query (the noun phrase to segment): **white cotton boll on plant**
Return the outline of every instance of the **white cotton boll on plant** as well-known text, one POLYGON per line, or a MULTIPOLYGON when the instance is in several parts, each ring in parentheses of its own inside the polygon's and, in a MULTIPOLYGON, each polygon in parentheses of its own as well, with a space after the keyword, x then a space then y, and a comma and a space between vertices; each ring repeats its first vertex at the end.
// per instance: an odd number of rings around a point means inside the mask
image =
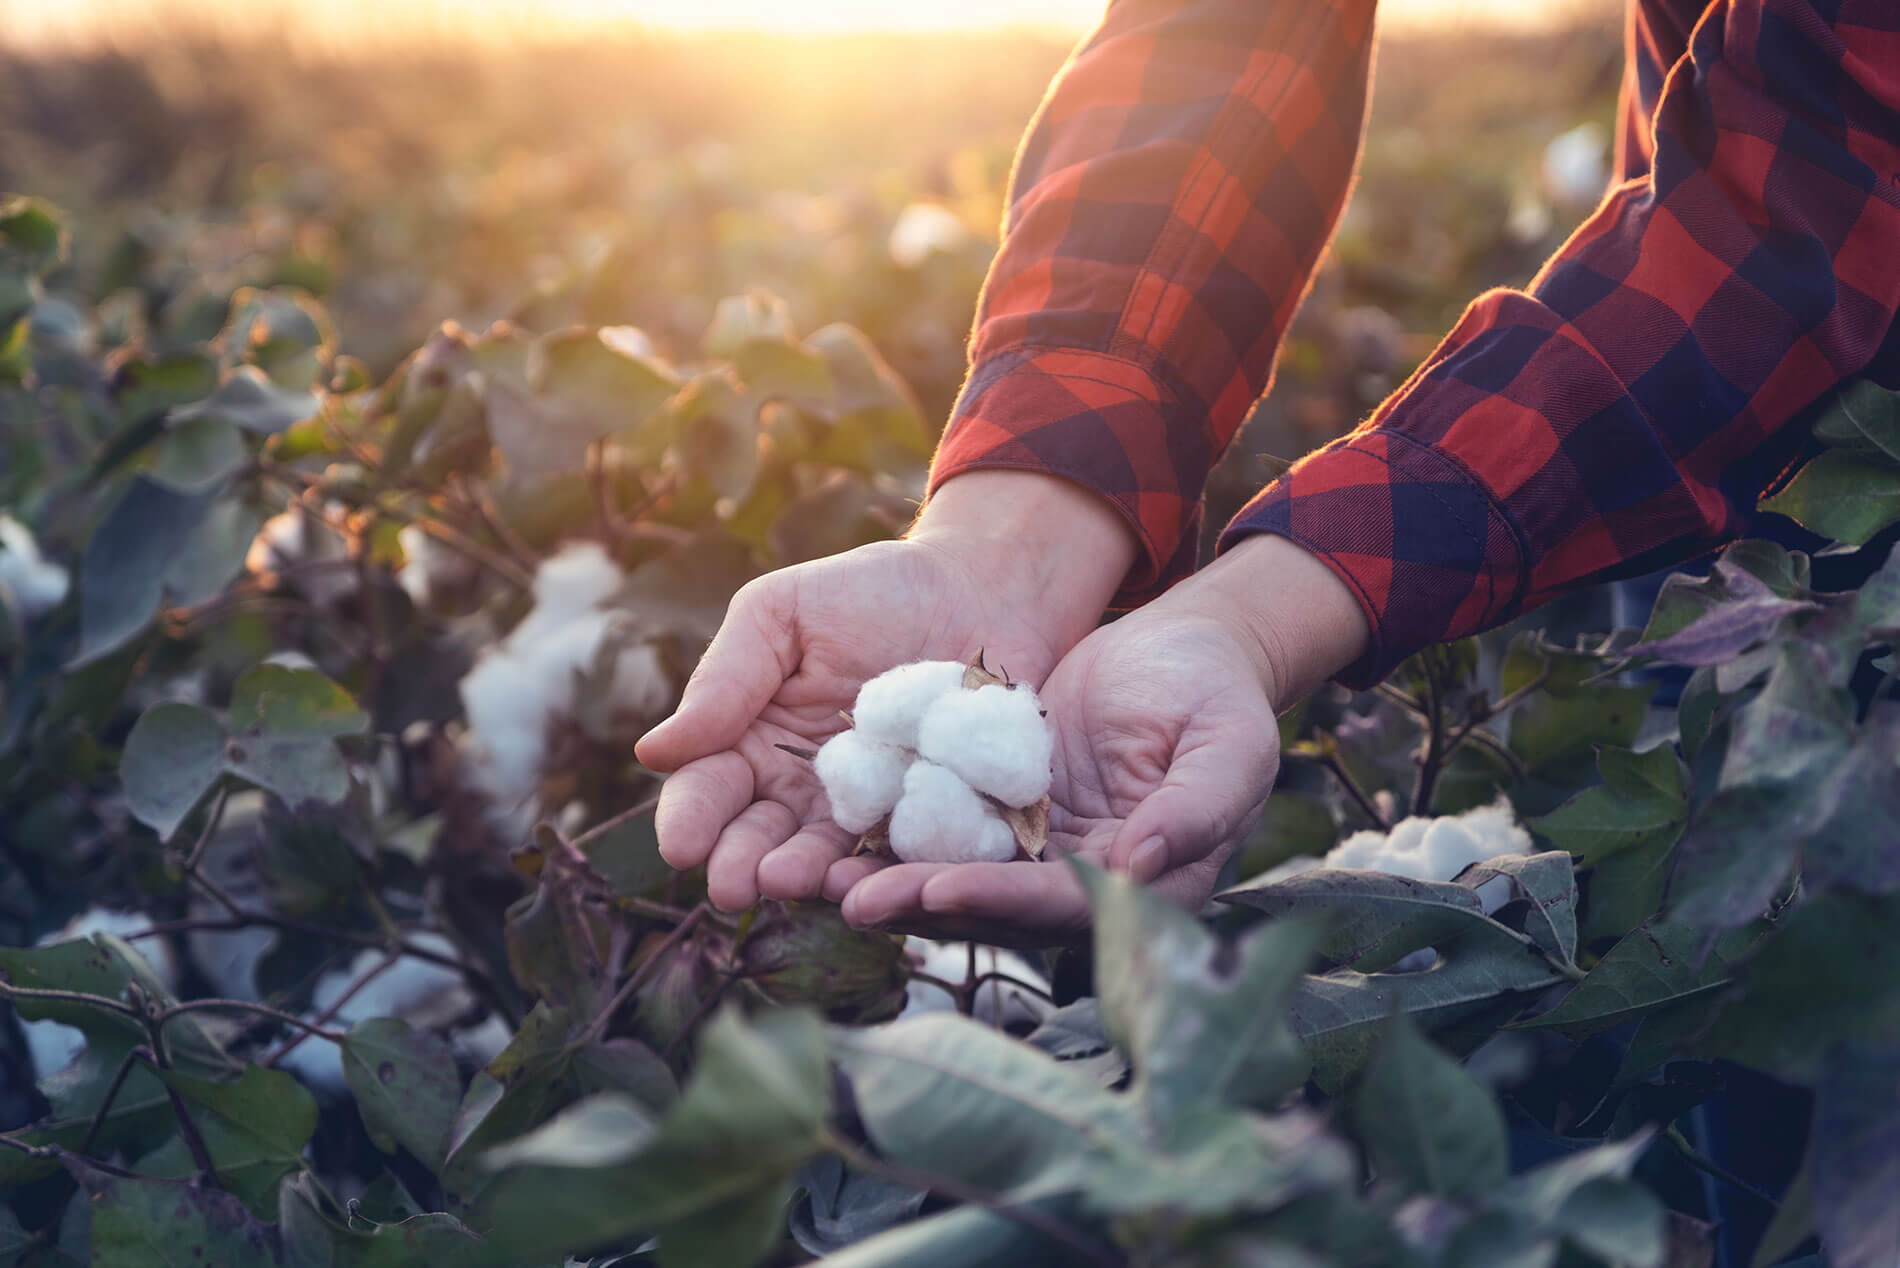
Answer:
POLYGON ((924 661, 900 665, 862 684, 852 710, 854 726, 868 736, 902 748, 917 749, 920 721, 930 705, 948 693, 961 691, 966 666, 952 661, 924 661))
POLYGON ((57 606, 67 596, 70 580, 67 569, 43 558, 36 540, 31 530, 8 514, 0 513, 0 586, 9 591, 22 616, 30 620, 57 606))
POLYGON ((939 252, 952 253, 961 249, 969 242, 971 235, 966 225, 952 210, 939 204, 919 202, 907 205, 896 218, 888 239, 888 250, 894 262, 905 268, 918 268, 932 255, 939 252))
MULTIPOLYGON (((157 978, 169 990, 177 990, 178 968, 167 943, 161 938, 142 938, 152 927, 152 921, 144 914, 97 907, 81 912, 60 929, 39 939, 37 947, 91 938, 94 933, 106 933, 131 942, 134 950, 148 962, 157 978)), ((22 1021, 21 1028, 37 1075, 42 1079, 65 1068, 81 1053, 87 1041, 83 1032, 75 1027, 51 1020, 22 1021)))
POLYGON ((863 833, 893 811, 903 793, 906 770, 911 760, 907 751, 867 736, 856 730, 846 730, 828 740, 818 751, 813 765, 830 801, 833 821, 848 832, 863 833))
MULTIPOLYGON (((1047 998, 999 980, 983 983, 972 1002, 972 1016, 978 1021, 1004 1028, 1033 1028, 1055 1010, 1047 998)), ((911 936, 905 939, 904 954, 913 971, 950 982, 964 982, 970 964, 969 943, 942 942, 911 936)), ((1022 957, 1011 951, 979 945, 974 962, 978 976, 999 972, 1045 993, 1051 989, 1045 976, 1022 957)), ((906 1002, 898 1020, 926 1013, 956 1010, 956 999, 941 986, 912 977, 906 986, 906 1002)))
POLYGON ((971 787, 1013 807, 1030 807, 1048 793, 1052 778, 1053 735, 1035 693, 1026 686, 1009 687, 993 684, 942 696, 926 710, 920 727, 918 749, 923 757, 953 771, 971 787))
MULTIPOLYGON (((349 565, 349 549, 342 535, 324 518, 298 504, 264 522, 246 553, 245 568, 258 576, 276 575, 281 582, 320 608, 333 608, 355 592, 358 580, 356 569, 349 565)), ((344 509, 337 503, 326 503, 325 513, 340 515, 344 509)))
MULTIPOLYGON (((406 956, 382 972, 344 1002, 327 1025, 346 1031, 357 1023, 374 1017, 407 1017, 463 982, 460 972, 429 960, 406 956)), ((346 1087, 337 1046, 315 1036, 305 1039, 280 1063, 311 1085, 340 1095, 346 1087)), ((348 967, 323 974, 316 982, 306 1020, 313 1020, 330 1009, 354 983, 383 961, 385 953, 367 948, 356 956, 348 967)), ((442 935, 424 932, 410 936, 409 943, 438 954, 454 955, 455 945, 442 935)))
POLYGON ((1013 831, 975 791, 953 772, 931 762, 920 760, 912 763, 904 776, 903 793, 891 815, 890 834, 891 851, 903 862, 1003 862, 1014 857, 1017 847, 1013 831))

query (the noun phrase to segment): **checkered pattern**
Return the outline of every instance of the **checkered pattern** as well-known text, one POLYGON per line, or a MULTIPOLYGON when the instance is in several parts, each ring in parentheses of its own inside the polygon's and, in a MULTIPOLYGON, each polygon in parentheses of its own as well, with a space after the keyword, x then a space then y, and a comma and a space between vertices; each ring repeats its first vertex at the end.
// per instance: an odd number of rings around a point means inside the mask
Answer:
MULTIPOLYGON (((1689 557, 1729 539, 1793 451, 1790 423, 1843 379, 1900 377, 1900 6, 1889 0, 1638 0, 1631 9, 1618 185, 1526 289, 1482 295, 1423 366, 1356 432, 1304 459, 1236 516, 1221 545, 1259 531, 1283 534, 1314 552, 1353 588, 1374 627, 1374 648, 1341 679, 1367 685, 1420 646, 1495 625, 1568 589, 1689 557)), ((1147 552, 1124 598, 1141 599, 1191 565, 1192 531, 1204 476, 1269 376, 1275 349, 1341 207, 1358 139, 1370 42, 1370 3, 1121 0, 1057 82, 1023 149, 1009 231, 979 310, 972 376, 940 450, 934 482, 971 467, 1012 466, 1057 472, 1102 492, 1131 518, 1147 552)))

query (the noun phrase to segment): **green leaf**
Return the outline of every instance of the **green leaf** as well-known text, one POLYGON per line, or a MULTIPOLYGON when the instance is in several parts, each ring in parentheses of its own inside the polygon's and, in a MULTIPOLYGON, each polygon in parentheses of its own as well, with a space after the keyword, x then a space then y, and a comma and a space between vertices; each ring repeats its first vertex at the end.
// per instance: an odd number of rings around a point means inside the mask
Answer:
POLYGON ((1884 454, 1888 458, 1900 463, 1900 395, 1871 380, 1863 379, 1844 387, 1815 424, 1814 431, 1816 438, 1831 446, 1884 454))
POLYGON ((1218 900, 1246 906, 1275 917, 1303 914, 1316 918, 1323 930, 1316 943, 1316 953, 1326 963, 1343 965, 1367 973, 1385 969, 1414 951, 1466 937, 1494 940, 1515 950, 1522 947, 1522 937, 1487 917, 1473 888, 1458 884, 1421 881, 1385 873, 1320 868, 1268 883, 1250 882, 1217 894, 1218 900))
POLYGON ((1845 692, 1829 687, 1821 661, 1810 646, 1795 644, 1783 647, 1763 692, 1736 713, 1732 738, 1723 761, 1719 785, 1721 789, 1768 784, 1801 784, 1819 779, 1844 755, 1853 721, 1853 705, 1845 692))
POLYGON ((1802 839, 1813 825, 1814 799, 1809 790, 1798 787, 1742 787, 1723 791, 1698 811, 1681 843, 1669 891, 1670 916, 1701 928, 1732 928, 1760 917, 1783 887, 1795 863, 1802 839))
POLYGON ((319 398, 311 392, 278 387, 264 372, 253 366, 239 366, 214 390, 202 400, 172 409, 170 416, 173 426, 195 419, 217 420, 257 435, 274 435, 288 430, 294 425, 317 414, 321 407, 319 398))
POLYGON ((161 840, 169 840, 204 795, 217 783, 224 766, 224 729, 214 715, 194 705, 167 700, 144 712, 128 734, 119 766, 130 812, 153 829, 161 840))
MULTIPOLYGON (((1037 1268, 1064 1260, 1065 1248, 1016 1221, 977 1206, 959 1206, 906 1223, 824 1257, 825 1268, 970 1268, 975 1265, 998 1268, 1037 1268)), ((1065 1222, 1073 1222, 1079 1213, 1080 1199, 1067 1193, 1013 1204, 1065 1222)))
POLYGON ((1563 979, 1528 941, 1507 948, 1488 939, 1467 943, 1462 940, 1436 945, 1441 961, 1427 972, 1365 975, 1342 969, 1304 978, 1293 991, 1286 1013, 1293 1030, 1314 1057, 1314 1080, 1327 1090, 1337 1089, 1371 1057, 1388 1017, 1395 1011, 1409 1015, 1428 1034, 1495 1010, 1520 1007, 1526 995, 1563 979))
POLYGON ((0 199, 0 263, 28 270, 35 274, 48 272, 67 258, 69 239, 65 218, 54 205, 42 199, 16 195, 9 195, 0 199))
MULTIPOLYGON (((138 426, 172 410, 200 400, 214 391, 218 384, 219 372, 216 359, 197 351, 177 354, 157 361, 129 361, 118 369, 113 386, 114 396, 126 425, 120 434, 128 437, 138 426)), ((108 453, 118 448, 117 436, 108 453)), ((105 470, 116 462, 104 462, 105 470)))
POLYGON ((792 339, 771 337, 757 337, 745 340, 733 352, 730 359, 749 391, 765 399, 782 399, 805 405, 821 407, 830 405, 834 395, 834 386, 827 360, 819 353, 792 339))
POLYGON ((1577 940, 1576 919, 1577 894, 1573 867, 1569 856, 1560 850, 1525 856, 1503 856, 1465 869, 1457 882, 1474 890, 1497 876, 1509 879, 1513 901, 1527 901, 1530 909, 1525 922, 1528 935, 1535 944, 1561 963, 1574 964, 1577 940))
POLYGON ((660 855, 653 815, 645 814, 624 821, 586 844, 586 854, 591 864, 611 883, 616 894, 625 896, 645 893, 676 874, 660 855))
POLYGON ((1411 1190, 1462 1199, 1478 1198, 1503 1182, 1509 1171, 1504 1117, 1488 1090, 1423 1036, 1411 1020, 1399 1014, 1388 1023, 1384 1039, 1370 1061, 1352 1103, 1355 1127, 1381 1175, 1411 1190))
POLYGON ((1544 646, 1535 633, 1514 640, 1506 654, 1501 673, 1501 690, 1508 694, 1546 675, 1544 685, 1512 710, 1508 730, 1510 748, 1530 771, 1554 780, 1581 779, 1597 745, 1630 747, 1641 728, 1655 684, 1627 687, 1592 682, 1605 666, 1597 656, 1544 646))
POLYGON ((79 581, 81 641, 69 667, 85 665, 126 644, 150 624, 164 595, 166 575, 212 507, 214 494, 186 495, 136 476, 87 542, 79 581))
POLYGON ((1884 459, 1870 460, 1844 450, 1827 450, 1809 462, 1780 493, 1759 503, 1761 510, 1786 516, 1817 533, 1850 545, 1861 546, 1900 516, 1900 471, 1884 459))
POLYGON ((719 628, 735 592, 759 573, 748 546, 724 533, 715 530, 633 569, 618 597, 633 624, 644 633, 676 636, 692 645, 708 643, 719 628))
POLYGON ((622 1093, 602 1092, 573 1103, 531 1132, 483 1154, 483 1164, 495 1170, 518 1166, 538 1166, 598 1168, 627 1162, 645 1148, 657 1130, 657 1118, 647 1106, 622 1093))
POLYGON ((225 757, 229 772, 279 795, 292 810, 311 802, 332 805, 342 801, 349 791, 349 774, 334 740, 367 730, 368 719, 341 688, 317 671, 262 664, 247 672, 234 687, 225 757))
POLYGON ((987 1026, 951 1013, 929 1013, 873 1029, 841 1033, 839 1061, 848 1076, 865 1130, 882 1153, 917 1168, 1023 1197, 1080 1187, 1092 1157, 1110 1151, 1117 1140, 1141 1138, 1136 1108, 1129 1098, 1106 1091, 1081 1072, 987 1026))
POLYGON ((1900 1262, 1900 1206, 1892 1199, 1900 1187, 1900 1080, 1894 1076, 1900 1062, 1900 1046, 1848 1044, 1830 1056, 1816 1091, 1814 1116, 1810 1134, 1810 1160, 1815 1220, 1831 1263, 1838 1268, 1878 1268, 1900 1262))
POLYGON ((264 521, 263 515, 238 498, 226 497, 217 500, 168 565, 164 578, 165 593, 172 604, 188 607, 205 602, 223 593, 234 578, 242 571, 247 552, 264 521))
POLYGON ((1702 956, 1703 931, 1687 924, 1657 920, 1631 932, 1612 947, 1554 1009, 1514 1025, 1513 1029, 1553 1029, 1577 1039, 1626 1023, 1682 1001, 1710 995, 1729 985, 1730 957, 1720 950, 1704 963, 1702 956))
POLYGON ((1511 1179, 1491 1196, 1488 1207, 1523 1219, 1541 1232, 1563 1236, 1590 1252, 1634 1268, 1661 1268, 1664 1247, 1663 1210, 1659 1202, 1612 1192, 1605 1187, 1626 1180, 1655 1133, 1647 1127, 1624 1139, 1578 1151, 1511 1179))
POLYGON ((450 1134, 462 1094, 461 1079, 447 1042, 396 1018, 370 1018, 350 1028, 340 1052, 345 1081, 355 1097, 365 1127, 377 1147, 391 1154, 401 1147, 434 1171, 441 1171, 448 1149, 450 1134))
MULTIPOLYGON (((1550 814, 1529 820, 1528 827, 1556 847, 1575 855, 1580 866, 1596 865, 1618 856, 1666 854, 1679 839, 1688 819, 1687 776, 1671 745, 1663 744, 1641 754, 1618 748, 1604 748, 1598 752, 1598 767, 1606 782, 1579 793, 1550 814)), ((1660 898, 1660 876, 1655 895, 1660 898)))
POLYGON ((718 302, 712 322, 702 339, 702 349, 709 358, 730 360, 746 342, 756 339, 773 339, 790 340, 793 336, 789 308, 785 301, 767 292, 756 288, 743 295, 725 297, 718 302))
POLYGON ((684 472, 700 481, 716 500, 714 513, 729 519, 750 493, 759 477, 759 410, 763 400, 744 389, 727 373, 713 372, 697 376, 685 386, 670 406, 677 435, 675 453, 684 472))
POLYGON ((155 461, 146 473, 148 478, 178 492, 190 495, 203 493, 219 486, 243 466, 248 453, 238 430, 225 420, 201 417, 185 420, 166 430, 156 447, 155 461))
POLYGON ((635 1234, 658 1232, 662 1242, 661 1262, 669 1267, 694 1263, 677 1252, 690 1247, 702 1268, 749 1268, 782 1227, 782 1203, 800 1166, 817 1150, 831 1101, 823 1027, 811 1013, 766 1013, 749 1022, 729 1009, 718 1015, 705 1029, 695 1078, 643 1149, 626 1162, 603 1166, 521 1165, 503 1171, 479 1201, 477 1226, 488 1229, 484 1260, 511 1263, 530 1256, 580 1251, 635 1234), (668 1250, 668 1229, 686 1230, 668 1250))
POLYGON ((1900 986, 1887 973, 1868 970, 1900 957, 1900 900, 1833 893, 1810 898, 1785 916, 1738 972, 1741 988, 1695 1044, 1701 1055, 1727 1058, 1788 1081, 1811 1085, 1819 1081, 1830 1054, 1844 1041, 1882 1046, 1900 1044, 1900 986))
POLYGON ((1875 702, 1845 758, 1827 776, 1824 784, 1816 791, 1815 826, 1803 843, 1802 872, 1805 883, 1817 887, 1849 887, 1869 893, 1890 893, 1900 890, 1900 777, 1900 704, 1890 701, 1875 702))
POLYGON ((1078 862, 1074 864, 1087 888, 1094 917, 1096 970, 1103 1022, 1135 1069, 1134 1091, 1150 1124, 1160 1129, 1195 1102, 1269 1106, 1306 1079, 1309 1063, 1283 1021, 1279 1005, 1312 959, 1318 925, 1290 919, 1263 923, 1226 948, 1212 932, 1171 901, 1125 878, 1078 862))
POLYGON ((97 1268, 151 1268, 156 1265, 202 1268, 261 1268, 282 1263, 281 1246, 273 1228, 254 1219, 235 1195, 179 1180, 125 1178, 104 1173, 74 1157, 65 1164, 90 1197, 92 1263, 97 1268))
POLYGON ((804 342, 826 359, 835 389, 836 411, 819 445, 818 458, 867 473, 890 472, 927 459, 935 441, 921 406, 905 381, 878 353, 870 340, 859 330, 841 323, 824 326, 804 342))
POLYGON ((1204 1102, 1180 1116, 1163 1142, 1145 1136, 1113 1142, 1111 1155, 1091 1164, 1086 1199, 1089 1209, 1106 1215, 1212 1217, 1273 1209, 1302 1194, 1344 1189, 1357 1183, 1358 1162, 1344 1142, 1328 1133, 1324 1120, 1314 1113, 1292 1111, 1269 1117, 1204 1102))
MULTIPOLYGON (((291 1074, 250 1064, 235 1082, 215 1082, 168 1069, 158 1076, 183 1098, 209 1153, 220 1183, 234 1194, 260 1219, 276 1214, 278 1181, 303 1166, 303 1151, 316 1130, 317 1103, 291 1074)), ((181 1137, 175 1136, 164 1147, 142 1160, 134 1170, 167 1177, 189 1177, 197 1166, 181 1137)))

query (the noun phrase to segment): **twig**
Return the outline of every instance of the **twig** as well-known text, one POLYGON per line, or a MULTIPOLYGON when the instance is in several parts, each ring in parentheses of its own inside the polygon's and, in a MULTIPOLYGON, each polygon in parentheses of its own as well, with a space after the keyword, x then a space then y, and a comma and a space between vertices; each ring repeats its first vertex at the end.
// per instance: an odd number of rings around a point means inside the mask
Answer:
POLYGON ((1466 723, 1447 740, 1445 746, 1445 754, 1448 758, 1480 726, 1492 719, 1501 716, 1548 682, 1552 670, 1547 666, 1533 680, 1514 690, 1494 704, 1479 708, 1473 707, 1466 723))
MULTIPOLYGON (((400 952, 389 952, 381 962, 359 977, 327 1007, 311 1020, 316 1025, 321 1026, 333 1020, 345 1005, 375 979, 396 965, 402 959, 400 952)), ((259 1060, 258 1064, 273 1068, 312 1035, 313 1031, 304 1028, 289 1038, 275 1050, 259 1060)))
POLYGON ((1444 745, 1444 693, 1439 679, 1436 657, 1430 648, 1420 657, 1419 662, 1424 674, 1426 691, 1426 740, 1414 793, 1412 814, 1422 816, 1428 816, 1439 773, 1448 751, 1444 745))
POLYGON ((1005 972, 992 971, 981 975, 977 978, 974 986, 979 992, 983 985, 993 981, 1002 983, 1039 998, 1051 1004, 1056 1003, 1053 994, 1049 991, 1005 972))
POLYGON ((1315 752, 1288 752, 1287 756, 1315 762, 1331 773, 1360 811, 1381 831, 1389 831, 1391 826, 1377 806, 1347 769, 1337 751, 1329 745, 1315 752))
POLYGON ((191 1012, 207 1010, 229 1010, 246 1012, 273 1019, 334 1043, 341 1044, 346 1037, 343 1031, 328 1028, 288 1012, 248 1001, 218 998, 204 998, 185 1001, 165 1007, 157 1012, 153 1024, 160 1029, 174 1017, 191 1012))
POLYGON ((230 785, 221 779, 217 798, 200 833, 181 864, 180 872, 190 872, 197 868, 220 826, 226 810, 230 793, 230 785))
POLYGON ((1029 1206, 1019 1205, 1002 1196, 970 1186, 952 1178, 919 1170, 873 1154, 827 1130, 821 1141, 823 1147, 839 1156, 846 1164, 858 1170, 904 1186, 940 1194, 955 1201, 980 1208, 1062 1244, 1089 1263, 1104 1268, 1121 1268, 1124 1259, 1066 1222, 1029 1206))
POLYGON ((652 813, 657 808, 658 798, 653 796, 591 827, 571 840, 572 847, 585 853, 589 845, 628 822, 652 813))
POLYGON ((586 1029, 568 1048, 576 1049, 591 1043, 604 1032, 612 1017, 657 971, 664 960, 692 931, 704 918, 708 910, 706 903, 702 902, 692 909, 649 955, 591 1021, 586 1029))
POLYGON ((1423 720, 1429 712, 1425 703, 1401 689, 1389 683, 1381 682, 1372 689, 1378 696, 1398 705, 1423 720))
POLYGON ((0 997, 73 1003, 117 1013, 135 1020, 142 1020, 144 1015, 141 1011, 127 1004, 102 996, 79 992, 53 989, 21 987, 13 984, 0 971, 0 997))
POLYGON ((90 1155, 94 1143, 108 1116, 110 1109, 132 1068, 148 1050, 140 1046, 130 1050, 120 1063, 99 1104, 78 1149, 80 1155, 90 1155))
POLYGON ((61 1152, 54 1146, 33 1145, 19 1139, 9 1132, 0 1132, 0 1144, 16 1150, 36 1159, 57 1159, 61 1152))
POLYGON ((1779 1209, 1780 1202, 1697 1150, 1678 1128, 1672 1125, 1664 1129, 1663 1136, 1691 1166, 1753 1198, 1773 1209, 1779 1209))
POLYGON ((462 473, 453 473, 448 485, 480 523, 493 535, 504 551, 530 572, 538 566, 539 558, 505 522, 485 491, 465 479, 462 473))

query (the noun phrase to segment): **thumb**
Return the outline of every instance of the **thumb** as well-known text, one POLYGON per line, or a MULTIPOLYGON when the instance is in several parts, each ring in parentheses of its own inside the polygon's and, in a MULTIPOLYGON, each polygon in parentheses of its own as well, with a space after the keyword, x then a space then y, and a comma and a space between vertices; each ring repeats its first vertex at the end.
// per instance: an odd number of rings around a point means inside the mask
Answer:
POLYGON ((734 595, 720 628, 691 675, 675 714, 648 732, 635 744, 636 757, 652 770, 671 771, 701 757, 732 748, 796 668, 801 650, 795 645, 795 620, 787 612, 783 585, 768 576, 747 584, 734 595))
POLYGON ((1277 736, 1244 739, 1232 736, 1212 738, 1177 753, 1162 783, 1129 813, 1109 846, 1108 863, 1111 869, 1126 872, 1142 884, 1206 858, 1248 829, 1263 807, 1278 767, 1277 736))

